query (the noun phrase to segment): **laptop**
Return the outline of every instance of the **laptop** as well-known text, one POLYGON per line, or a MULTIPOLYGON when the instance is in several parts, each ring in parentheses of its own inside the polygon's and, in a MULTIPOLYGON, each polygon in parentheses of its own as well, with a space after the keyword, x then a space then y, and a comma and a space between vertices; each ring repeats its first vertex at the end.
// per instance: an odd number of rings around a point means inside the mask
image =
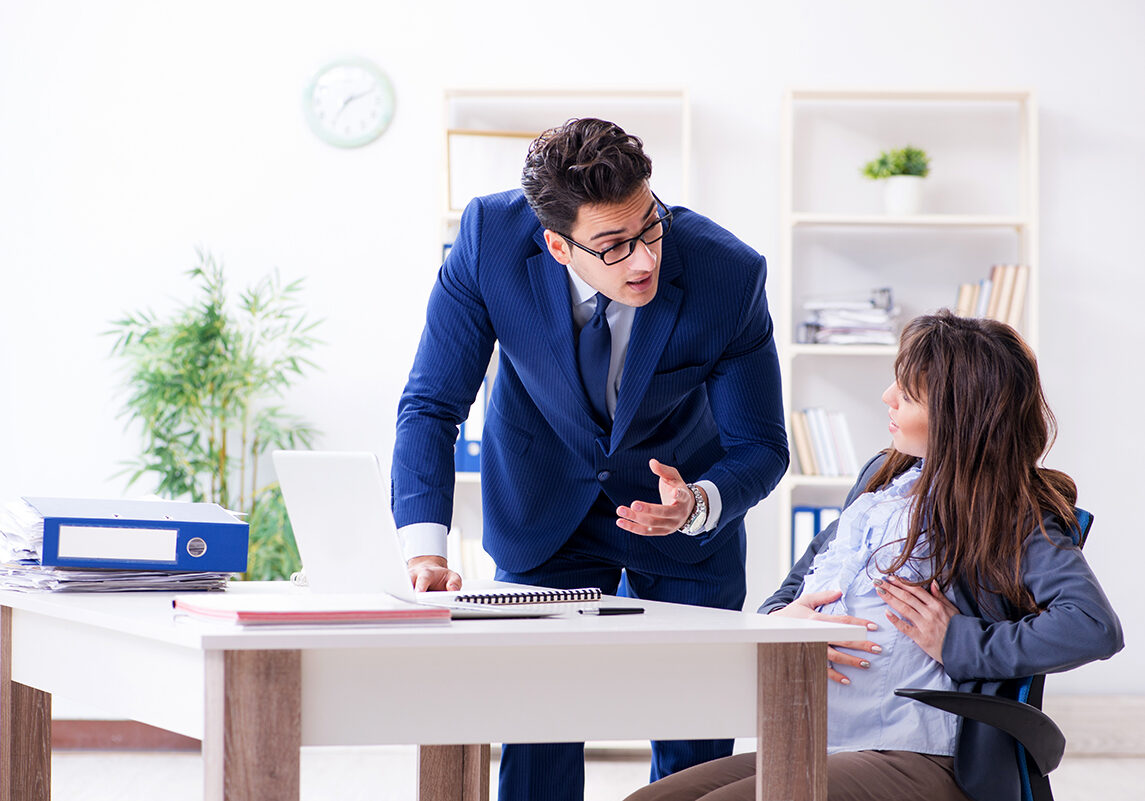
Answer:
POLYGON ((365 452, 299 451, 276 451, 271 454, 302 562, 304 581, 314 593, 384 593, 410 603, 449 607, 454 618, 547 617, 564 613, 561 605, 502 607, 455 601, 456 592, 415 592, 407 572, 405 560, 389 506, 389 493, 376 454, 365 452))

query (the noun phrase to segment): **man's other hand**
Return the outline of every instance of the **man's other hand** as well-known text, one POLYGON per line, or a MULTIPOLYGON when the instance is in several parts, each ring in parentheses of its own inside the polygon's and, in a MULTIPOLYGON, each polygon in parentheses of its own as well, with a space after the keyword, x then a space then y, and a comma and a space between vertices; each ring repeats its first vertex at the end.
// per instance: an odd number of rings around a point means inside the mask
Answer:
POLYGON ((431 555, 413 557, 407 561, 407 568, 411 581, 416 591, 443 590, 455 591, 461 589, 462 583, 461 575, 450 569, 445 558, 431 555))

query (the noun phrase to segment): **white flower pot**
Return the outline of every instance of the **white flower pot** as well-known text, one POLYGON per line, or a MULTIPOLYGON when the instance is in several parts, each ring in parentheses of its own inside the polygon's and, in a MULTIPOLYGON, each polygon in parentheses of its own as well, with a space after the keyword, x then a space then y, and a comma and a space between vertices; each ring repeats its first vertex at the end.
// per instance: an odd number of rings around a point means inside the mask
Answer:
POLYGON ((884 200, 885 208, 887 215, 897 216, 917 214, 920 210, 923 180, 920 176, 899 175, 885 178, 884 200))

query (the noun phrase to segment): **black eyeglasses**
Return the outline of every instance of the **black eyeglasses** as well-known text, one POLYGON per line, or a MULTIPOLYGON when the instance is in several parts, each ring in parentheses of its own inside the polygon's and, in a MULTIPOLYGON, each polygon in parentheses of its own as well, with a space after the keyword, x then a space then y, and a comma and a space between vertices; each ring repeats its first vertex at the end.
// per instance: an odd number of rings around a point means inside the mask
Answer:
POLYGON ((628 258, 635 250, 638 241, 648 245, 652 244, 660 240, 667 234, 671 227, 672 213, 659 199, 653 192, 653 198, 658 208, 662 210, 662 214, 653 222, 646 227, 635 237, 622 241, 602 251, 597 251, 580 244, 565 234, 560 234, 567 242, 599 258, 608 266, 614 265, 628 258))

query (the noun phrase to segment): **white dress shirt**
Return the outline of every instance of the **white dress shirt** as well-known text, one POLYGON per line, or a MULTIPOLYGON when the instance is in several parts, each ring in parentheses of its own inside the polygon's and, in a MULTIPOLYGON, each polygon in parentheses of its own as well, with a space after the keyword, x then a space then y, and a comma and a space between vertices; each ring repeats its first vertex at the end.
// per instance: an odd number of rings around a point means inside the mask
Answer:
MULTIPOLYGON (((614 300, 607 306, 605 314, 611 334, 611 353, 606 392, 606 404, 610 416, 614 416, 636 309, 614 300)), ((421 555, 446 556, 446 526, 436 523, 416 523, 399 528, 406 560, 421 555)), ((568 268, 572 313, 576 335, 590 319, 595 309, 595 296, 598 291, 578 276, 572 269, 568 268)), ((694 482, 704 489, 708 498, 708 517, 704 528, 696 534, 712 531, 718 526, 722 505, 718 488, 710 481, 694 482)), ((631 499, 653 501, 657 499, 631 499)))

